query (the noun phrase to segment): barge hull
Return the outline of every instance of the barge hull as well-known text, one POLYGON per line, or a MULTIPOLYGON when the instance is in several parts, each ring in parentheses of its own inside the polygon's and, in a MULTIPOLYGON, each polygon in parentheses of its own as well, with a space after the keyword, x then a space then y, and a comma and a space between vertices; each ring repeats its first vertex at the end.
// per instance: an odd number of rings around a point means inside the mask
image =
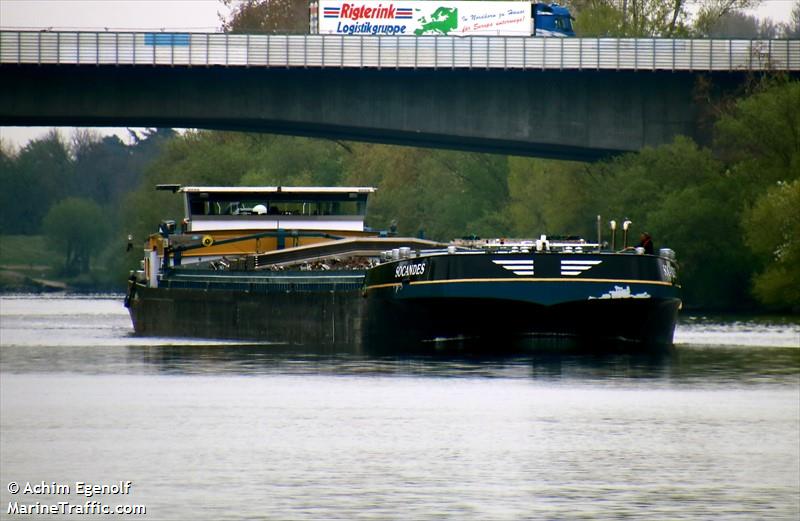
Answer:
POLYGON ((139 286, 130 302, 130 312, 136 335, 148 336, 185 337, 216 339, 244 339, 272 343, 361 346, 362 338, 362 320, 365 303, 360 290, 334 291, 288 291, 261 293, 236 290, 208 290, 169 288, 148 288, 139 286))
POLYGON ((508 348, 519 341, 535 337, 567 337, 606 348, 610 343, 626 343, 654 347, 671 346, 680 300, 656 299, 646 302, 627 300, 595 300, 550 306, 490 299, 449 299, 445 302, 425 299, 410 301, 365 299, 360 291, 251 294, 223 290, 201 291, 186 289, 140 288, 129 307, 137 335, 153 336, 253 340, 257 342, 314 345, 341 345, 370 351, 391 348, 413 351, 422 348, 431 341, 458 338, 477 341, 491 349, 508 348))
POLYGON ((671 347, 680 303, 679 299, 651 299, 645 302, 630 299, 574 301, 550 306, 524 302, 495 299, 448 299, 444 302, 436 299, 420 299, 408 300, 371 298, 368 304, 365 330, 369 343, 419 344, 438 340, 456 339, 479 340, 482 344, 498 346, 501 342, 514 342, 534 337, 565 337, 578 340, 590 347, 594 344, 604 348, 614 343, 655 347, 671 347))

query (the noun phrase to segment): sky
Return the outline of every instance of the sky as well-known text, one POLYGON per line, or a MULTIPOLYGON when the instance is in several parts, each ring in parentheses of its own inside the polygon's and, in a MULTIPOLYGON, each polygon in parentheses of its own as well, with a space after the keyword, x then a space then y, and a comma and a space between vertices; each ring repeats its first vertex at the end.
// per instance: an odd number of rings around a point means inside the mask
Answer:
MULTIPOLYGON (((166 30, 194 32, 218 32, 221 25, 220 16, 225 17, 231 11, 218 0, 0 0, 0 29, 15 30, 37 30, 41 29, 64 30, 166 30)), ((763 0, 758 8, 747 12, 760 18, 769 18, 778 23, 788 22, 794 0, 763 0)), ((32 139, 40 137, 49 132, 49 127, 0 127, 0 138, 17 147, 22 146, 32 139)), ((116 134, 126 143, 129 139, 127 130, 122 128, 95 129, 102 134, 116 134)), ((72 127, 60 129, 66 138, 72 133, 72 127)))

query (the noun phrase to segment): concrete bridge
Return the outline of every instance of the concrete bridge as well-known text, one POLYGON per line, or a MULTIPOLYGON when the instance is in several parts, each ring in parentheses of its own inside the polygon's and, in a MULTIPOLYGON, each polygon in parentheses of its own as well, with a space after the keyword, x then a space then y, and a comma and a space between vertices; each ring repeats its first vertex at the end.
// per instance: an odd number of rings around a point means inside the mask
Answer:
POLYGON ((166 33, 54 32, 0 32, 0 125, 149 126, 243 130, 575 159, 591 159, 668 142, 677 134, 697 135, 698 111, 693 95, 698 75, 706 75, 720 88, 734 87, 749 74, 772 70, 800 73, 800 40, 551 39, 519 37, 406 37, 311 35, 299 36, 166 33))

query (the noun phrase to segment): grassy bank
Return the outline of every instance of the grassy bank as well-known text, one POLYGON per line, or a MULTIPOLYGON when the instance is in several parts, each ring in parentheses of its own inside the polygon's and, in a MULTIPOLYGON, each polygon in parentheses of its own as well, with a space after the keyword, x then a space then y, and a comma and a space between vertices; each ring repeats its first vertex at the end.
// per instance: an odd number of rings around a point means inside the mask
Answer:
POLYGON ((46 240, 44 236, 34 235, 0 235, 0 266, 14 266, 23 269, 40 271, 43 269, 50 269, 53 259, 53 252, 48 250, 46 240))
POLYGON ((1 235, 0 240, 0 291, 7 292, 17 291, 30 292, 67 290, 68 286, 64 281, 58 280, 55 274, 52 251, 48 250, 44 236, 17 235, 1 235))
POLYGON ((0 292, 27 292, 68 291, 74 289, 71 281, 59 276, 58 271, 60 256, 50 248, 44 236, 28 235, 0 235, 0 292))

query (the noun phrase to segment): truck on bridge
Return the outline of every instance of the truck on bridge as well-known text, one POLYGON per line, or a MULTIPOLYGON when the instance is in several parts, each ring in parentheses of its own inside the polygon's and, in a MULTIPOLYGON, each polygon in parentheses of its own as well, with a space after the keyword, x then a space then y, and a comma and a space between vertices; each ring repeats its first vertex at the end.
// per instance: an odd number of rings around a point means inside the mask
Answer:
POLYGON ((561 37, 574 37, 575 33, 572 27, 572 21, 573 17, 567 8, 558 4, 533 3, 532 8, 533 36, 561 37))
POLYGON ((536 3, 516 1, 429 1, 411 0, 403 2, 369 0, 359 1, 319 0, 311 9, 311 34, 414 36, 527 36, 570 37, 575 36, 571 22, 572 18, 568 9, 557 4, 536 3))

